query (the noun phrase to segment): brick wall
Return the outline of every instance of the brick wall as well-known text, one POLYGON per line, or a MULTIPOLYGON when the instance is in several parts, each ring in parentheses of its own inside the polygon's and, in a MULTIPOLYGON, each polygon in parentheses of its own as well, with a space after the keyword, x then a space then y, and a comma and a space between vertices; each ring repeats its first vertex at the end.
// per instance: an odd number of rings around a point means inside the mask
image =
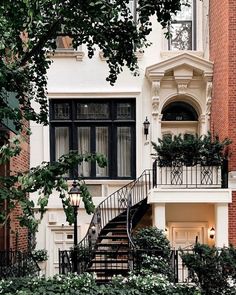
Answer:
MULTIPOLYGON (((9 245, 10 243, 10 248, 14 250, 27 250, 28 240, 28 232, 26 228, 24 228, 20 227, 19 222, 17 218, 21 212, 21 207, 18 205, 11 214, 10 219, 10 238, 9 245)), ((19 172, 24 172, 29 170, 29 139, 27 138, 26 137, 26 141, 21 144, 22 151, 21 152, 19 156, 12 158, 10 164, 10 168, 11 174, 13 174, 19 172)), ((11 136, 15 136, 12 133, 11 136)))
MULTIPOLYGON (((229 171, 236 171, 236 78, 235 80, 236 72, 236 0, 210 0, 209 22, 210 34, 210 58, 214 63, 213 90, 213 94, 211 118, 211 128, 214 133, 219 135, 221 139, 229 137, 233 142, 230 148, 230 152, 229 171)), ((230 242, 236 245, 236 192, 233 192, 233 202, 229 206, 229 238, 230 242)))

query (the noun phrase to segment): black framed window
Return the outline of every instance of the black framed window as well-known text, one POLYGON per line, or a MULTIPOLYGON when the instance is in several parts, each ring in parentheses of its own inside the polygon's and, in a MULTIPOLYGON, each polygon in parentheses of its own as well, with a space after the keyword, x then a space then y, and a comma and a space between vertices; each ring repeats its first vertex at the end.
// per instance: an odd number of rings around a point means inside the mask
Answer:
POLYGON ((168 42, 168 49, 171 50, 196 50, 196 1, 194 0, 190 0, 189 2, 189 6, 186 6, 182 5, 181 10, 174 16, 173 16, 171 24, 169 27, 169 31, 171 35, 171 36, 168 42))
POLYGON ((67 176, 72 178, 76 176, 82 176, 86 178, 118 178, 122 179, 131 178, 135 178, 135 99, 106 99, 100 100, 84 99, 67 99, 65 100, 50 100, 50 147, 51 161, 55 161, 62 155, 69 152, 69 150, 78 150, 79 153, 100 153, 106 156, 108 160, 108 166, 102 169, 94 163, 89 163, 85 162, 73 171, 70 171, 67 176))

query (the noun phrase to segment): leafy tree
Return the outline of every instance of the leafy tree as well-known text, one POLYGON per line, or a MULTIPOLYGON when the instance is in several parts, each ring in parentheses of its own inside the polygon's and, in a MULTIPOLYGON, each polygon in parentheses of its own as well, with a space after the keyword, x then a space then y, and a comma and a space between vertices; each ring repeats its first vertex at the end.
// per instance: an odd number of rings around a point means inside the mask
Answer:
MULTIPOLYGON (((69 36, 73 40, 72 44, 75 49, 83 43, 87 48, 89 58, 93 57, 96 47, 102 50, 107 61, 109 72, 107 80, 113 85, 122 69, 126 65, 132 72, 137 73, 137 59, 134 52, 149 45, 147 38, 152 29, 150 19, 152 15, 156 16, 162 27, 166 28, 171 20, 171 16, 181 9, 181 4, 188 5, 188 0, 138 0, 135 21, 128 7, 128 0, 2 0, 0 6, 0 115, 1 121, 8 119, 12 120, 18 132, 26 138, 30 133, 27 122, 31 120, 44 125, 48 124, 47 118, 48 112, 47 95, 47 71, 52 61, 49 54, 55 51, 57 36, 69 36), (13 93, 19 102, 19 107, 11 108, 8 98, 13 93), (39 111, 35 110, 32 104, 33 100, 39 107, 39 111)), ((27 198, 28 193, 39 190, 42 196, 39 200, 40 209, 43 214, 53 188, 58 190, 64 207, 67 213, 67 218, 71 223, 71 209, 65 197, 67 186, 62 175, 73 166, 77 165, 84 161, 96 160, 103 166, 107 163, 101 155, 78 155, 73 151, 67 156, 60 158, 58 162, 52 164, 43 163, 41 167, 32 168, 30 172, 1 179, 2 185, 0 191, 0 205, 4 200, 8 200, 10 210, 20 203, 23 209, 23 213, 20 224, 29 226, 31 230, 36 230, 37 224, 33 216, 34 203, 27 198)), ((21 152, 20 145, 22 138, 18 137, 0 147, 0 153, 1 163, 5 163, 21 152)), ((81 184, 84 200, 88 212, 92 211, 92 202, 85 185, 81 184)), ((2 223, 6 220, 8 213, 1 212, 0 217, 2 223)), ((1 134, 1 139, 6 135, 1 134)))

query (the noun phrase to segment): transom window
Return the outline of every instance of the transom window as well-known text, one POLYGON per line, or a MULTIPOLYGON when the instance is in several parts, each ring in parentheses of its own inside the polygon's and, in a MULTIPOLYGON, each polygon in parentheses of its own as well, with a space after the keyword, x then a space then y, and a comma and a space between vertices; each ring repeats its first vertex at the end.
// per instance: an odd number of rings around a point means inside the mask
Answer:
POLYGON ((169 45, 168 43, 169 50, 196 50, 196 46, 195 42, 196 36, 196 27, 195 23, 196 17, 196 1, 194 0, 190 0, 189 2, 189 6, 182 5, 181 10, 174 16, 171 24, 169 28, 170 34, 171 32, 171 37, 169 40, 169 45))
POLYGON ((135 178, 135 99, 129 99, 123 100, 119 99, 97 100, 78 100, 67 99, 66 101, 58 100, 50 100, 51 152, 51 160, 55 161, 62 155, 69 152, 69 150, 78 150, 79 153, 93 153, 95 152, 104 154, 108 160, 108 166, 104 168, 100 168, 94 163, 85 162, 74 171, 70 171, 68 175, 72 178, 76 176, 81 176, 89 178, 135 178))
POLYGON ((195 109, 189 104, 184 102, 179 101, 177 102, 173 102, 169 104, 164 108, 163 113, 162 121, 197 121, 198 119, 198 115, 195 109))

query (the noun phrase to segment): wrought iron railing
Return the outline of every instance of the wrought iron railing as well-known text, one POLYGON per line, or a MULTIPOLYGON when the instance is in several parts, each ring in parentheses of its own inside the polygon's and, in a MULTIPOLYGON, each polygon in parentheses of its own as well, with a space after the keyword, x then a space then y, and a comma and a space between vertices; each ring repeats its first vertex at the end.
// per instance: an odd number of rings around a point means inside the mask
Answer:
POLYGON ((134 247, 134 244, 132 240, 132 231, 135 218, 137 218, 138 213, 140 207, 137 207, 135 211, 134 209, 131 213, 131 208, 135 205, 145 201, 146 200, 148 193, 152 186, 151 179, 152 181, 151 172, 153 172, 149 169, 146 170, 144 170, 144 171, 139 178, 135 180, 131 188, 130 189, 128 197, 127 212, 127 232, 129 240, 130 246, 130 247, 134 247))
POLYGON ((153 163, 153 187, 160 187, 183 188, 228 188, 228 180, 227 161, 223 162, 222 166, 212 166, 199 164, 191 166, 187 166, 180 162, 176 163, 171 166, 162 167, 158 166, 158 162, 156 159, 153 163))
MULTIPOLYGON (((117 217, 128 209, 129 211, 128 215, 130 219, 127 223, 132 227, 131 223, 133 215, 133 213, 131 217, 130 211, 130 207, 144 200, 147 196, 148 191, 151 187, 151 170, 145 170, 139 178, 129 183, 109 196, 104 201, 100 203, 96 209, 91 221, 89 228, 86 235, 77 246, 77 260, 73 259, 73 251, 59 251, 59 269, 60 273, 66 273, 70 272, 75 268, 79 274, 87 270, 89 263, 94 255, 95 247, 97 238, 102 230, 109 222, 117 217), (76 268, 71 264, 77 263, 76 268)), ((131 228, 128 229, 130 232, 131 228)))
POLYGON ((96 209, 85 237, 81 240, 76 249, 77 253, 77 257, 76 262, 73 258, 73 253, 69 251, 59 251, 59 259, 60 265, 59 269, 60 273, 65 273, 69 272, 75 268, 79 274, 87 270, 88 264, 91 260, 94 254, 96 242, 96 240, 99 235, 101 231, 108 223, 110 221, 114 219, 127 210, 128 198, 128 193, 131 187, 135 181, 131 181, 131 182, 121 188, 113 193, 100 203, 96 209), (72 262, 77 264, 76 268, 68 262, 74 261, 72 262))
MULTIPOLYGON (((137 272, 142 266, 143 255, 148 255, 153 257, 157 257, 162 256, 162 251, 153 249, 152 250, 148 249, 135 249, 130 248, 128 254, 128 258, 129 256, 128 262, 117 262, 115 270, 122 270, 122 268, 126 268, 128 264, 128 266, 131 270, 135 269, 137 272)), ((180 256, 181 250, 171 250, 169 261, 173 274, 172 272, 173 277, 172 278, 175 283, 187 283, 191 282, 189 279, 189 271, 187 267, 182 263, 181 254, 180 256)), ((71 272, 73 267, 71 259, 67 259, 73 255, 73 250, 64 250, 59 252, 61 257, 66 257, 65 260, 61 260, 60 263, 61 273, 66 274, 71 272)), ((103 264, 107 265, 109 268, 111 263, 110 260, 110 254, 106 256, 103 255, 102 260, 103 258, 103 264)), ((190 252, 193 250, 183 250, 183 252, 190 252)), ((109 275, 112 276, 112 273, 109 275)))
POLYGON ((31 253, 18 251, 14 251, 8 250, 10 251, 0 251, 0 278, 18 277, 22 277, 30 275, 38 275, 40 270, 40 269, 33 257, 31 253))

